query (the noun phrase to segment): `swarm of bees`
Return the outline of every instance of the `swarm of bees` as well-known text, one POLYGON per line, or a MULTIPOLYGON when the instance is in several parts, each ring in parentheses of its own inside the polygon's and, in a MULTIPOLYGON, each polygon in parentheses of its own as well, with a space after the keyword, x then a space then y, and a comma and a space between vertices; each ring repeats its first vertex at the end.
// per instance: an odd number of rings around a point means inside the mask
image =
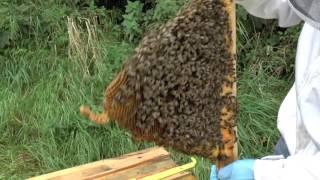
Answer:
POLYGON ((98 124, 105 124, 111 119, 116 121, 122 127, 131 132, 136 139, 156 142, 158 145, 169 146, 186 154, 199 155, 210 159, 214 162, 219 161, 231 162, 234 158, 230 153, 237 138, 234 131, 237 108, 236 98, 232 91, 236 82, 235 61, 235 55, 229 50, 232 43, 232 29, 230 23, 230 18, 224 0, 193 0, 180 10, 176 16, 158 29, 150 32, 144 37, 136 49, 135 54, 128 59, 119 73, 106 90, 104 106, 104 112, 99 115, 93 114, 88 107, 81 107, 81 113, 98 124))

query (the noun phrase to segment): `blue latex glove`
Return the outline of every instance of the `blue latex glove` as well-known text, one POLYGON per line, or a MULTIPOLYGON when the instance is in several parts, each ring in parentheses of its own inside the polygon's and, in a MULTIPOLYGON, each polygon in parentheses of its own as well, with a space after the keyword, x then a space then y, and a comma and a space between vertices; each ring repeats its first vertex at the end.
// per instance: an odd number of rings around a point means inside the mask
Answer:
POLYGON ((212 165, 211 169, 210 180, 218 180, 217 171, 216 166, 214 165, 212 165))
POLYGON ((217 172, 216 168, 214 165, 212 166, 211 171, 210 180, 254 180, 253 166, 255 160, 249 159, 247 160, 240 160, 236 161, 221 169, 217 172))

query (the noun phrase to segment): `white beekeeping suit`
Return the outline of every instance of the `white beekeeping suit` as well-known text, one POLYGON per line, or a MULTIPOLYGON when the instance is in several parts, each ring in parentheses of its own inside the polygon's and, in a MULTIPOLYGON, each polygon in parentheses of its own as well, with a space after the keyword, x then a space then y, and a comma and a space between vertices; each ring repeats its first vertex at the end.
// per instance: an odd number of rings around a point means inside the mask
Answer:
POLYGON ((273 160, 267 158, 255 161, 254 166, 254 175, 257 180, 269 180, 283 179, 288 180, 297 179, 301 180, 308 179, 320 179, 320 22, 320 0, 237 0, 237 4, 241 5, 251 14, 255 16, 267 19, 278 19, 279 26, 286 27, 296 25, 302 21, 304 24, 299 40, 297 50, 295 68, 295 82, 282 104, 279 111, 278 118, 278 127, 287 144, 290 154, 289 158, 273 160))

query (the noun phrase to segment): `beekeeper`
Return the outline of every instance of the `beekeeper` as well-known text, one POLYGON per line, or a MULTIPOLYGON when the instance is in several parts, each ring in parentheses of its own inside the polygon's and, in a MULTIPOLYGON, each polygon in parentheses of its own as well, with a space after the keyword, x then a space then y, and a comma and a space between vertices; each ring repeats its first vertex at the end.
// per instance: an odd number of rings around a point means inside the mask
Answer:
POLYGON ((296 57, 295 68, 295 82, 281 105, 278 115, 278 128, 283 138, 278 143, 275 149, 285 156, 284 157, 274 156, 270 156, 259 159, 252 159, 238 160, 216 172, 214 166, 212 166, 211 179, 214 179, 215 174, 220 180, 234 180, 238 179, 245 180, 253 179, 262 180, 292 180, 297 179, 301 180, 320 179, 320 0, 237 0, 237 4, 241 5, 252 15, 266 19, 278 19, 279 26, 284 27, 294 26, 300 23, 304 23, 302 31, 299 38, 296 57))

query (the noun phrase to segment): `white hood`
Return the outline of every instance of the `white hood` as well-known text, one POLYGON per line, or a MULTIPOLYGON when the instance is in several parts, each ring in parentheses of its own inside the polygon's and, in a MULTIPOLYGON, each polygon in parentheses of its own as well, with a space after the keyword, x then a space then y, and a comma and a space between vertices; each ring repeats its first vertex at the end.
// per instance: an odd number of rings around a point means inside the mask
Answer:
POLYGON ((289 0, 289 4, 295 11, 298 16, 306 22, 318 29, 320 29, 320 0, 289 0))

